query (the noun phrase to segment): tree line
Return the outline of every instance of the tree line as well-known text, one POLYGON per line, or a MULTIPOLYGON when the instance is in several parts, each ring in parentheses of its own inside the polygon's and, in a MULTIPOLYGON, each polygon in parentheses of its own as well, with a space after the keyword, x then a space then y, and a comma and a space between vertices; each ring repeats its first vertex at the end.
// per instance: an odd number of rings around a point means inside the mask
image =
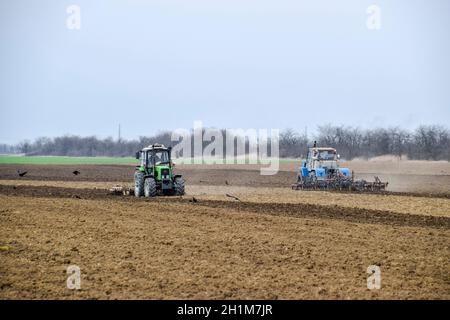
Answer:
MULTIPOLYGON (((445 160, 450 161, 450 130, 442 126, 435 125, 421 126, 411 131, 396 127, 388 128, 362 129, 352 127, 325 125, 319 127, 317 135, 313 138, 317 143, 318 146, 328 146, 336 148, 342 157, 350 160, 357 157, 366 159, 383 155, 394 155, 400 158, 407 155, 408 159, 427 160, 445 160)), ((305 156, 307 148, 313 142, 304 134, 299 134, 291 128, 281 133, 280 144, 280 155, 283 157, 300 157, 305 156)))
MULTIPOLYGON (((336 147, 341 157, 349 160, 356 157, 369 158, 384 155, 394 155, 400 157, 406 156, 410 159, 437 160, 445 160, 450 161, 450 130, 446 127, 435 125, 421 126, 411 131, 396 127, 388 128, 365 129, 343 126, 324 125, 318 127, 316 134, 310 137, 293 129, 287 129, 280 132, 279 148, 281 157, 299 158, 305 156, 308 148, 316 141, 318 146, 336 147)), ((28 155, 86 156, 113 156, 118 157, 133 156, 137 150, 154 143, 161 143, 167 146, 173 145, 171 131, 164 131, 152 136, 143 136, 133 140, 119 140, 111 138, 100 139, 94 136, 82 137, 71 135, 52 138, 42 137, 32 141, 23 141, 15 145, 0 144, 0 153, 20 153, 28 155)), ((221 129, 224 141, 226 140, 226 131, 221 129)), ((248 149, 248 142, 245 137, 236 137, 244 140, 248 149)), ((203 142, 204 148, 209 142, 203 142)), ((226 154, 225 148, 222 153, 226 154)))

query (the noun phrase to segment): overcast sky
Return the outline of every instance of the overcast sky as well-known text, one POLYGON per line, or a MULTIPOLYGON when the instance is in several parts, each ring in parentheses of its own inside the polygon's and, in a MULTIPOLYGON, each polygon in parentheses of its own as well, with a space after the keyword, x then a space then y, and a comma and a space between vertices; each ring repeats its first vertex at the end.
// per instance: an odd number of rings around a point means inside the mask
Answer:
POLYGON ((24 139, 69 134, 107 136, 117 136, 117 126, 121 123, 123 137, 130 138, 152 134, 164 129, 191 128, 194 120, 202 120, 205 126, 225 128, 293 128, 302 132, 307 124, 309 131, 323 123, 342 124, 366 128, 376 126, 400 126, 410 129, 422 124, 448 124, 450 119, 450 1, 446 0, 309 0, 167 0, 153 1, 107 0, 35 1, 12 0, 0 2, 0 143, 14 143, 24 139), (372 30, 367 27, 367 8, 374 3, 381 9, 381 30, 372 30), (81 8, 81 27, 78 31, 67 28, 67 7, 74 4, 81 8))

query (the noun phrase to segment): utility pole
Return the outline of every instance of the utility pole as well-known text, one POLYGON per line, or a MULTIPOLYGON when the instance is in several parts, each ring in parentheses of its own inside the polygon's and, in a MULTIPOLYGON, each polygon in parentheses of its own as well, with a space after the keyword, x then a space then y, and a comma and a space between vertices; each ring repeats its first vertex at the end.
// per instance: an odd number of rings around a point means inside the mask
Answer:
POLYGON ((118 130, 118 141, 120 144, 121 140, 121 126, 119 123, 118 130))

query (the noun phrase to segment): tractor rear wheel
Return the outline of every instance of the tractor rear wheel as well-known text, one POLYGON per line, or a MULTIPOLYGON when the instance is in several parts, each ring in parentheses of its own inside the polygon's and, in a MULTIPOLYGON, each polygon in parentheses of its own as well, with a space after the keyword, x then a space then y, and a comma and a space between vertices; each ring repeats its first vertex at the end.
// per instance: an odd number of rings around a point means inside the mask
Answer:
POLYGON ((144 193, 145 197, 152 197, 156 196, 157 192, 155 179, 150 177, 148 178, 146 178, 144 184, 144 193))
POLYGON ((174 181, 174 194, 180 196, 185 194, 185 183, 183 178, 179 177, 176 177, 174 181))
POLYGON ((135 192, 134 192, 136 197, 140 197, 144 195, 144 176, 143 172, 137 171, 136 171, 134 176, 135 188, 135 192))

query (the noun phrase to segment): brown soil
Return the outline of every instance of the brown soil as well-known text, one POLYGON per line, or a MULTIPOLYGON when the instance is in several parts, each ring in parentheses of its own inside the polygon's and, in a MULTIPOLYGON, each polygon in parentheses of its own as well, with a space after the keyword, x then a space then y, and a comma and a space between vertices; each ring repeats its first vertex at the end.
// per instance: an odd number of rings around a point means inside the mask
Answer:
MULTIPOLYGON (((73 176, 71 166, 33 166, 26 177, 20 179, 14 174, 19 166, 0 166, 0 299, 114 299, 118 298, 157 299, 183 298, 194 299, 315 299, 449 299, 450 285, 450 200, 443 195, 409 193, 372 195, 293 191, 288 188, 292 181, 292 172, 285 171, 282 175, 263 177, 256 170, 178 167, 189 183, 185 197, 160 197, 149 199, 109 195, 106 189, 119 181, 131 184, 133 166, 81 166, 81 176, 73 176), (69 265, 79 265, 82 275, 81 290, 72 291, 66 288, 66 270, 69 265), (382 289, 367 290, 367 267, 374 264, 381 267, 382 289), (239 201, 225 195, 237 196, 239 201)), ((449 190, 449 184, 443 180, 442 190, 449 190)))

